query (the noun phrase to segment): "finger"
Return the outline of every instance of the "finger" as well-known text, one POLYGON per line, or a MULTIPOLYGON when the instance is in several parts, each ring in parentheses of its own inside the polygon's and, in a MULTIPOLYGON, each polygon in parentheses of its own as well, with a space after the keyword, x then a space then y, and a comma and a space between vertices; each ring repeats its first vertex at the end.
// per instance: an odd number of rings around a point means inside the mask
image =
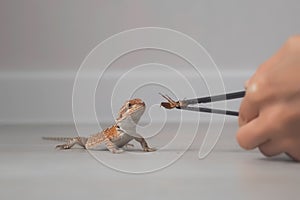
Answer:
POLYGON ((300 153, 298 153, 296 154, 295 152, 289 153, 290 152, 286 152, 286 156, 287 155, 295 161, 300 162, 300 153))
POLYGON ((248 96, 246 92, 246 95, 242 101, 240 106, 239 113, 239 126, 242 126, 246 124, 254 119, 258 117, 259 112, 258 105, 251 102, 250 98, 248 96))
POLYGON ((241 147, 248 150, 253 149, 261 145, 266 142, 270 139, 273 132, 274 132, 271 124, 265 121, 268 121, 264 118, 266 117, 259 116, 248 123, 239 128, 239 129, 236 136, 238 142, 241 147))
POLYGON ((299 138, 293 138, 292 140, 288 140, 286 145, 287 147, 285 153, 294 160, 296 161, 300 161, 300 149, 299 138))
POLYGON ((261 153, 267 157, 275 156, 280 154, 284 152, 283 141, 280 139, 272 139, 268 141, 259 146, 259 149, 261 153))

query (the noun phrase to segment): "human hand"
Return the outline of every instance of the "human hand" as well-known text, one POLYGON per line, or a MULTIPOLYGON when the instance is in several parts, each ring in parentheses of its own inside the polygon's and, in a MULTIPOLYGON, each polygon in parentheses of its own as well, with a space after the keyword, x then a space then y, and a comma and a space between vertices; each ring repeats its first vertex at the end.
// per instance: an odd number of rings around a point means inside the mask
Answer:
POLYGON ((237 133, 237 140, 241 147, 248 150, 258 147, 261 152, 266 156, 274 156, 281 153, 285 153, 295 160, 300 162, 300 36, 290 37, 280 50, 272 57, 260 66, 253 76, 245 83, 246 94, 240 106, 239 119, 239 129, 237 133))

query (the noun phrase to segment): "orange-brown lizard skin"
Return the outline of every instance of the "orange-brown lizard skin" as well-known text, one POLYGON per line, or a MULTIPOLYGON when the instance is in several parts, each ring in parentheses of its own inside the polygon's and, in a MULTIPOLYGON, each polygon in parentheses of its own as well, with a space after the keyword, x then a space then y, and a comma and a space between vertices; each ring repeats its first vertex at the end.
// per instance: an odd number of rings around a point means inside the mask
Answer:
POLYGON ((133 100, 126 101, 120 110, 117 118, 115 124, 108 128, 104 130, 89 137, 75 137, 71 138, 57 137, 43 137, 43 139, 65 141, 65 144, 57 145, 56 148, 63 149, 68 149, 72 148, 76 144, 77 144, 87 149, 92 149, 104 142, 110 152, 115 153, 120 153, 124 151, 122 147, 128 144, 131 140, 135 140, 140 143, 144 151, 148 152, 155 151, 155 149, 149 147, 147 143, 143 137, 136 132, 136 126, 138 122, 143 114, 145 110, 145 103, 140 99, 131 99, 133 100))

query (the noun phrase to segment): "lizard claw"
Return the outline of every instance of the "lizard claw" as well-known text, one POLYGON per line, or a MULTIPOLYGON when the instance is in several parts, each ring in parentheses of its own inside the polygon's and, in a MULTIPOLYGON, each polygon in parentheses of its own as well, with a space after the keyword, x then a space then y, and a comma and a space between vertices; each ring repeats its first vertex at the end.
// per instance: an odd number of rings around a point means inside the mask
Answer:
POLYGON ((70 149, 70 146, 66 144, 61 144, 63 145, 58 145, 54 148, 62 150, 70 149))
POLYGON ((145 152, 152 152, 158 150, 155 148, 147 148, 143 149, 145 152))
POLYGON ((123 153, 125 151, 121 148, 117 148, 119 149, 113 149, 111 152, 115 154, 123 153))

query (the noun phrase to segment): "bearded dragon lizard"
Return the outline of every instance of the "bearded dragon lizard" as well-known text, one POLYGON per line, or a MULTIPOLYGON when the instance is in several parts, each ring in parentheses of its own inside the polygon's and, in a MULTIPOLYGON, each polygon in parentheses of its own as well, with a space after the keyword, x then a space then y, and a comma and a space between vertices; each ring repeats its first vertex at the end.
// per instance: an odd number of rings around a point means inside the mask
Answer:
POLYGON ((68 137, 70 138, 62 137, 43 137, 43 139, 50 140, 64 141, 67 143, 58 145, 57 144, 56 148, 63 149, 68 149, 72 148, 76 143, 86 149, 92 149, 101 144, 101 143, 105 143, 108 150, 113 153, 120 153, 124 151, 121 147, 127 146, 130 141, 135 140, 140 143, 144 151, 148 152, 155 151, 155 148, 150 148, 144 138, 136 132, 136 126, 138 122, 143 114, 145 110, 145 104, 142 100, 137 98, 125 102, 125 104, 121 107, 114 125, 98 133, 92 135, 88 137, 68 137))

